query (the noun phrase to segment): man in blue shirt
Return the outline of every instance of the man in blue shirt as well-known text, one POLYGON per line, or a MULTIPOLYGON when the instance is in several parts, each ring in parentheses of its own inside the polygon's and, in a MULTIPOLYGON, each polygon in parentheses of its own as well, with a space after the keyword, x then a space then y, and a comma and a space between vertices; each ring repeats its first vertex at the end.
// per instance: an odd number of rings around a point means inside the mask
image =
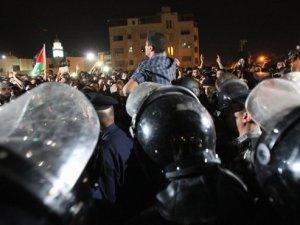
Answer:
POLYGON ((135 87, 139 84, 145 82, 153 82, 163 84, 171 84, 172 80, 176 79, 176 64, 173 58, 168 57, 164 50, 166 46, 166 41, 165 37, 162 33, 156 32, 150 32, 147 38, 145 48, 145 54, 149 59, 145 60, 140 64, 131 77, 131 78, 124 87, 122 91, 124 96, 128 96, 135 87))
POLYGON ((118 196, 118 190, 123 186, 124 182, 125 170, 127 166, 127 162, 131 153, 133 147, 133 143, 131 139, 126 135, 124 131, 119 128, 114 122, 114 110, 113 105, 119 103, 114 98, 100 94, 96 94, 93 98, 90 99, 98 115, 100 122, 101 128, 101 132, 98 143, 100 149, 101 149, 100 153, 101 165, 99 173, 99 177, 92 190, 92 194, 93 198, 109 203, 114 204, 118 196))

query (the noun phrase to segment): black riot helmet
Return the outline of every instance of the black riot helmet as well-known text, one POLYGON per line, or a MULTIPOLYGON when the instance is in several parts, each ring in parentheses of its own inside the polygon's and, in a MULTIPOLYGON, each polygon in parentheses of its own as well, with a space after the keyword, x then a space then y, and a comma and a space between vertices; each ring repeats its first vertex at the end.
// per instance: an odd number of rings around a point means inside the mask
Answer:
POLYGON ((174 85, 179 85, 184 87, 190 90, 198 97, 199 97, 200 93, 199 84, 196 80, 190 77, 185 77, 175 80, 173 80, 172 83, 174 85))
MULTIPOLYGON (((152 93, 140 104, 139 109, 133 117, 133 121, 134 133, 136 138, 146 154, 157 164, 164 168, 167 177, 182 175, 192 173, 194 166, 202 166, 206 163, 220 163, 220 161, 215 153, 215 144, 216 138, 214 124, 208 112, 201 104, 195 95, 189 90, 180 86, 161 86, 156 89, 152 89, 152 93)), ((138 92, 144 89, 140 84, 133 92, 138 92)), ((127 100, 127 105, 131 105, 132 98, 127 100)), ((133 93, 137 96, 141 99, 140 95, 133 93)))
POLYGON ((299 219, 298 213, 300 209, 300 141, 299 137, 300 131, 300 95, 299 86, 295 83, 281 79, 270 79, 262 82, 251 92, 246 102, 246 108, 249 112, 254 120, 263 128, 263 133, 259 140, 255 151, 254 166, 258 182, 268 198, 285 217, 294 222, 299 219))
POLYGON ((226 108, 230 106, 230 104, 234 102, 242 104, 244 104, 247 97, 249 93, 249 88, 245 82, 239 79, 236 79, 232 78, 234 79, 229 79, 224 81, 221 85, 217 87, 217 97, 220 110, 226 109, 226 108))

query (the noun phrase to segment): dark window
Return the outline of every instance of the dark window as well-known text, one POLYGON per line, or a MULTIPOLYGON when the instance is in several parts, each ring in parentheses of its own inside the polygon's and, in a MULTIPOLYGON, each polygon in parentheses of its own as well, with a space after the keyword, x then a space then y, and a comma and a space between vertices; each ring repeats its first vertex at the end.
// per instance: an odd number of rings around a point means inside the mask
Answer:
POLYGON ((125 63, 123 59, 122 61, 116 61, 115 63, 116 67, 120 67, 124 66, 125 63))
POLYGON ((190 35, 190 30, 182 30, 181 33, 181 35, 190 35))
POLYGON ((190 56, 183 56, 182 59, 183 62, 188 62, 192 61, 192 57, 190 56))
POLYGON ((116 48, 114 52, 116 53, 114 54, 123 54, 124 52, 124 48, 116 48))
POLYGON ((127 37, 128 39, 132 39, 132 35, 130 34, 128 34, 127 37))
POLYGON ((198 58, 195 58, 195 64, 198 64, 199 63, 198 58))
POLYGON ((172 21, 171 20, 167 20, 166 23, 166 27, 167 29, 171 29, 172 27, 172 21))
POLYGON ((195 47, 194 50, 197 54, 198 51, 198 47, 195 47))
POLYGON ((135 25, 135 21, 133 19, 132 24, 133 25, 135 25))
POLYGON ((196 35, 194 35, 194 41, 197 41, 198 40, 198 36, 196 35))
POLYGON ((115 35, 113 38, 114 41, 122 41, 123 40, 123 36, 121 35, 115 35))
POLYGON ((54 68, 54 65, 52 64, 47 65, 50 67, 48 68, 54 68))
POLYGON ((141 48, 141 52, 145 52, 145 46, 142 46, 141 48))
POLYGON ((134 65, 134 61, 133 60, 129 60, 129 65, 134 65))

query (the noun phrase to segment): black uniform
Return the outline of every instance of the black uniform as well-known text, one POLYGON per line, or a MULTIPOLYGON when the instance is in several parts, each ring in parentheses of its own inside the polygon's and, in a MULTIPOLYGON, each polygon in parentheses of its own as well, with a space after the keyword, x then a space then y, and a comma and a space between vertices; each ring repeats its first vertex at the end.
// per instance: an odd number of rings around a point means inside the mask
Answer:
MULTIPOLYGON (((157 193, 155 205, 134 218, 129 224, 235 224, 251 222, 250 216, 252 211, 251 204, 248 198, 247 189, 243 182, 229 171, 220 168, 220 161, 215 152, 215 131, 213 122, 209 114, 194 94, 185 88, 172 86, 174 87, 160 87, 144 100, 142 104, 137 104, 139 109, 134 117, 133 126, 136 137, 146 155, 161 168, 168 185, 157 193)), ((137 92, 144 87, 138 87, 133 92, 137 92)))

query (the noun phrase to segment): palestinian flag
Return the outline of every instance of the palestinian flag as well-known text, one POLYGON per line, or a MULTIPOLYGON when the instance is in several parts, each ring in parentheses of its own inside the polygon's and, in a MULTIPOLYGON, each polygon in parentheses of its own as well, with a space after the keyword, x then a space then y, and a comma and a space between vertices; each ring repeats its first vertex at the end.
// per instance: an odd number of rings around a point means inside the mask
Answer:
POLYGON ((45 49, 45 45, 41 50, 38 56, 34 67, 31 73, 33 75, 31 76, 36 76, 40 75, 41 71, 44 71, 45 70, 46 60, 45 49))

